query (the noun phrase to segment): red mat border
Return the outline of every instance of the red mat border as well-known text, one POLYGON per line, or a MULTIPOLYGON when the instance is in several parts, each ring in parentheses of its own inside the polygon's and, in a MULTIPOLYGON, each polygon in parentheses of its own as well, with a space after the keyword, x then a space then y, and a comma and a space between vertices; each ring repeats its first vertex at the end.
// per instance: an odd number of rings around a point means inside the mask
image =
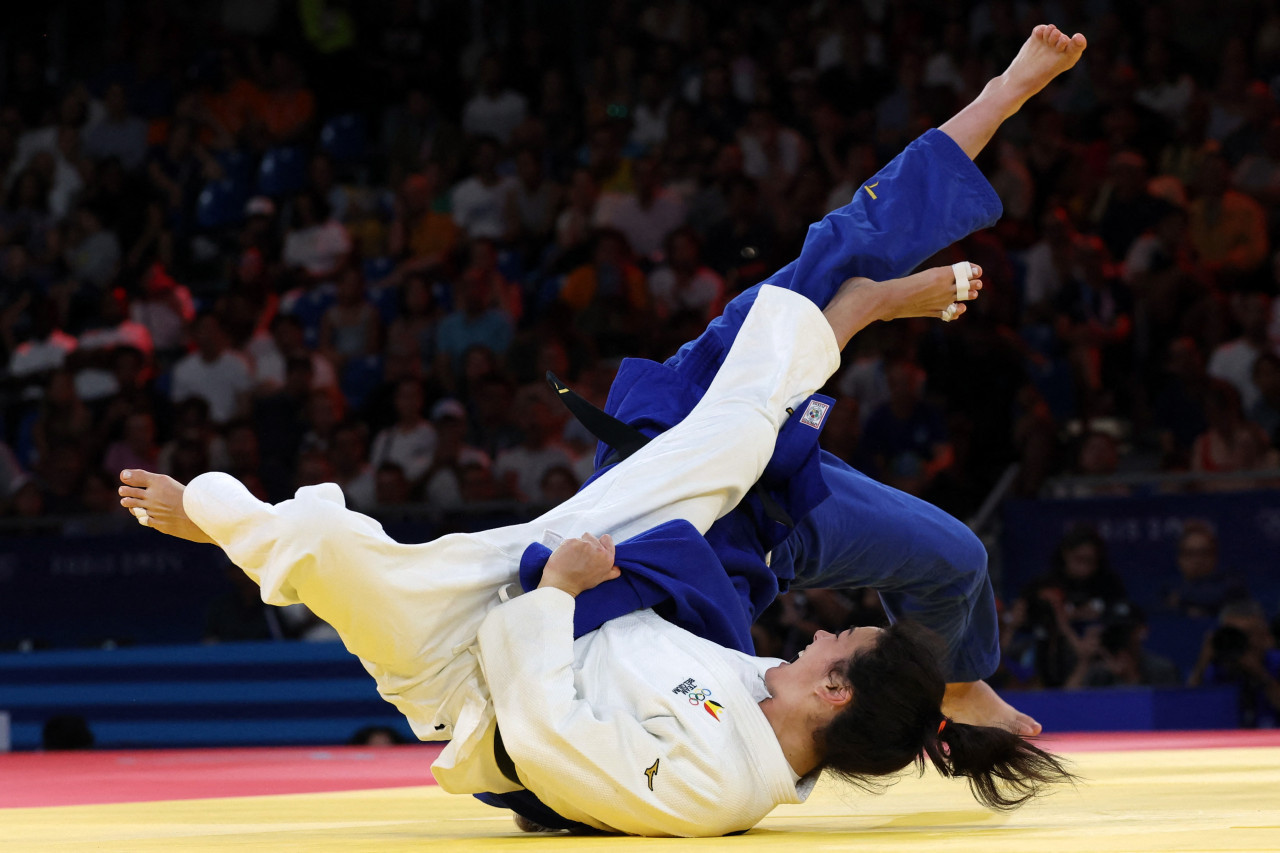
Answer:
MULTIPOLYGON (((0 754, 0 807, 43 807, 309 793, 434 785, 429 766, 443 747, 442 743, 391 747, 299 747, 0 754)), ((1128 732, 1058 734, 1038 740, 1042 746, 1064 753, 1083 752, 1280 746, 1280 730, 1261 731, 1128 732)))
POLYGON ((307 793, 434 785, 429 766, 443 748, 443 743, 387 747, 296 747, 0 754, 0 808, 81 805, 307 793))
POLYGON ((1068 733, 1051 735, 1039 739, 1038 743, 1051 749, 1064 752, 1084 752, 1179 749, 1270 747, 1280 746, 1280 730, 1215 730, 1210 731, 1114 732, 1068 733))

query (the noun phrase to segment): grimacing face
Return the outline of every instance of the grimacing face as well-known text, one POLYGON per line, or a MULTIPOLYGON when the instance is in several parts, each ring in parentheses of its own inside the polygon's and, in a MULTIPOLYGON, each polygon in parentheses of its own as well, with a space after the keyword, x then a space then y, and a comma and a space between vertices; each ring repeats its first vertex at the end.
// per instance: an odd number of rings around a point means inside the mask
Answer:
POLYGON ((795 660, 767 670, 765 677, 766 685, 772 695, 778 696, 780 692, 807 692, 825 680, 833 669, 842 669, 844 663, 856 652, 872 648, 879 639, 882 628, 866 626, 847 629, 837 634, 819 630, 809 645, 801 651, 795 660))

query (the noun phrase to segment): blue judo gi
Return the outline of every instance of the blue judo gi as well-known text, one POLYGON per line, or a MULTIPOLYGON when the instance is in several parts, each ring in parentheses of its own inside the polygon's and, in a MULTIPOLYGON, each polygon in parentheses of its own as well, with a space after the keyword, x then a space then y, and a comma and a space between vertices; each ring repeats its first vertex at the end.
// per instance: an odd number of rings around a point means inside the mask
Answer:
MULTIPOLYGON (((619 566, 643 569, 579 595, 574 627, 578 636, 637 607, 652 607, 686 629, 749 653, 749 623, 785 589, 865 587, 877 589, 891 619, 910 617, 940 634, 947 644, 949 680, 966 682, 988 676, 999 664, 998 626, 984 547, 967 527, 937 507, 870 479, 816 444, 831 399, 816 395, 795 411, 780 432, 775 453, 760 482, 796 523, 791 528, 769 518, 758 496, 750 495, 701 537, 670 524, 618 547, 619 566), (705 572, 710 552, 724 568, 723 575, 705 572), (681 573, 680 563, 700 570, 681 573)), ((643 359, 623 361, 604 410, 650 437, 675 425, 691 411, 715 376, 763 283, 792 289, 824 307, 845 280, 856 275, 881 280, 904 276, 933 254, 999 218, 1002 205, 989 183, 954 141, 939 131, 930 129, 860 188, 851 202, 811 226, 799 257, 765 281, 737 296, 703 333, 662 364, 643 359)), ((566 824, 525 790, 512 795, 476 795, 490 804, 511 808, 550 828, 566 824)), ((532 545, 522 564, 522 585, 533 589, 549 551, 532 545)), ((596 453, 597 476, 608 467, 615 450, 602 442, 596 453)))
MULTIPOLYGON (((932 505, 870 479, 816 445, 822 410, 809 405, 797 410, 781 431, 775 455, 761 481, 797 522, 792 530, 768 519, 754 495, 714 525, 705 536, 736 585, 750 602, 746 609, 753 620, 781 588, 870 587, 879 591, 891 618, 911 617, 939 633, 948 643, 950 679, 964 682, 988 676, 998 665, 998 628, 983 546, 962 523, 932 505), (764 556, 772 551, 767 573, 764 556)), ((879 280, 903 276, 936 252, 1000 218, 1001 204, 993 189, 965 153, 945 134, 933 129, 920 137, 857 191, 853 201, 811 226, 799 257, 762 283, 796 290, 823 307, 847 278, 858 275, 879 280)), ((756 285, 735 298, 699 338, 686 344, 662 365, 641 358, 623 361, 604 410, 650 436, 669 428, 685 417, 707 389, 762 285, 756 285)), ((596 452, 597 467, 604 465, 613 449, 603 444, 596 452)))

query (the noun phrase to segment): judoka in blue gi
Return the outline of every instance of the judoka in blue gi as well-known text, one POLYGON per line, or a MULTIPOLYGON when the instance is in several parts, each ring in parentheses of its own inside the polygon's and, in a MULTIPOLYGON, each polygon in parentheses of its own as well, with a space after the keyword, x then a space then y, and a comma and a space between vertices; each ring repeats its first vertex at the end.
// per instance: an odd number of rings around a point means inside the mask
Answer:
MULTIPOLYGON (((984 546, 966 526, 937 507, 871 479, 817 445, 832 399, 817 393, 795 409, 779 434, 773 457, 753 492, 703 536, 685 521, 669 522, 617 546, 616 557, 622 576, 579 594, 574 616, 575 636, 582 636, 618 616, 646 607, 698 635, 749 654, 754 650, 749 626, 786 589, 871 587, 878 591, 890 619, 912 618, 940 634, 947 644, 951 680, 974 683, 994 672, 999 660, 998 625, 984 546)), ((732 300, 704 333, 662 364, 641 358, 623 360, 603 411, 648 438, 673 427, 691 411, 711 383, 763 285, 785 287, 824 307, 844 280, 856 276, 884 280, 902 277, 935 253, 1000 218, 1000 198, 963 150, 946 133, 931 129, 862 186, 850 203, 811 226, 799 258, 732 300)), ((528 791, 476 795, 490 805, 511 809, 530 825, 562 830, 581 828, 549 810, 528 791)), ((551 549, 536 543, 525 552, 519 577, 526 591, 537 587, 551 549)), ((596 452, 596 471, 584 489, 629 451, 601 441, 596 452)))

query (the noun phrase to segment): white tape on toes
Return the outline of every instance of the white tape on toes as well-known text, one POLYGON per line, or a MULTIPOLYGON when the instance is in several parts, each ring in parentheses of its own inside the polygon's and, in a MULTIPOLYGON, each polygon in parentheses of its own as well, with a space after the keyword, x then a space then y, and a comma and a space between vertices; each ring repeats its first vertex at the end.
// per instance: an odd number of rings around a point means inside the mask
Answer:
POLYGON ((969 281, 971 280, 973 271, 970 263, 966 261, 961 261, 953 264, 951 268, 955 277, 956 293, 956 301, 967 301, 969 297, 969 281))
POLYGON ((941 314, 941 319, 945 322, 950 322, 956 318, 959 308, 958 304, 953 302, 944 309, 941 314))
POLYGON ((139 524, 143 526, 149 526, 149 515, 146 509, 142 507, 135 507, 130 509, 132 513, 137 519, 139 524))

